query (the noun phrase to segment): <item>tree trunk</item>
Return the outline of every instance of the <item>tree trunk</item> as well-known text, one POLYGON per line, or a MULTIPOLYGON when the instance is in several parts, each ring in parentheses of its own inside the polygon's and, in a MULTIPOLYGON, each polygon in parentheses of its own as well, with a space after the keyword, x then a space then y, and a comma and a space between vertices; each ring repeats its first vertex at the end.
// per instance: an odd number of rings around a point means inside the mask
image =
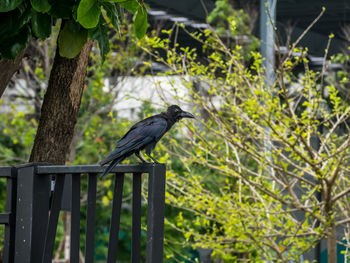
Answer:
POLYGON ((328 259, 328 263, 337 263, 337 243, 336 228, 334 224, 332 224, 330 228, 331 228, 331 233, 330 231, 328 238, 327 236, 327 241, 328 259))
POLYGON ((20 69, 22 60, 23 57, 26 49, 24 49, 14 60, 6 59, 0 59, 0 99, 3 94, 6 88, 8 83, 11 79, 13 75, 16 71, 20 69))
POLYGON ((89 56, 92 45, 92 41, 88 40, 77 57, 72 59, 65 58, 60 56, 57 48, 56 53, 51 72, 47 90, 43 102, 39 124, 29 162, 48 162, 54 164, 64 164, 69 150, 73 135, 81 100, 82 94, 84 87, 84 80, 89 56))

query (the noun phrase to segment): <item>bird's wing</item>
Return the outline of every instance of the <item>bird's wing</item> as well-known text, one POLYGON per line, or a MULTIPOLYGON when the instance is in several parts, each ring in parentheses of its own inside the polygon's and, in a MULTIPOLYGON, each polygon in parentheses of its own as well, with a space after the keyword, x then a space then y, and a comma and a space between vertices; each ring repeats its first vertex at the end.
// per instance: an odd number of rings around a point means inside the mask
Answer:
POLYGON ((143 121, 138 123, 131 128, 126 135, 121 138, 117 143, 117 148, 122 147, 128 144, 133 141, 138 139, 139 136, 144 137, 150 136, 155 138, 159 136, 160 134, 163 135, 166 130, 167 126, 167 123, 165 119, 161 118, 148 118, 143 121))
POLYGON ((158 113, 158 115, 155 115, 142 120, 133 125, 129 130, 117 143, 117 147, 125 140, 132 134, 138 131, 138 129, 151 125, 156 121, 160 122, 158 121, 164 120, 165 122, 165 119, 161 118, 158 113))
POLYGON ((130 129, 126 135, 124 135, 120 141, 119 140, 116 147, 106 158, 106 159, 101 162, 101 165, 105 164, 121 156, 126 154, 131 153, 136 150, 141 148, 154 140, 157 140, 166 132, 167 124, 166 120, 162 118, 153 118, 151 117, 140 122, 136 124, 130 129))

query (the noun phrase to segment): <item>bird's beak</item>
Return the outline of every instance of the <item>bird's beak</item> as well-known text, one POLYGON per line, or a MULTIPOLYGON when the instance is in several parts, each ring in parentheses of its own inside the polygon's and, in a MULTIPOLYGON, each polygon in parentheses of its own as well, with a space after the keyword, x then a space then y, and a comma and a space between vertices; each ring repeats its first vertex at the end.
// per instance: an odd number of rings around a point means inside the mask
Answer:
POLYGON ((180 115, 181 118, 195 118, 194 115, 191 114, 191 113, 184 111, 182 111, 180 115))

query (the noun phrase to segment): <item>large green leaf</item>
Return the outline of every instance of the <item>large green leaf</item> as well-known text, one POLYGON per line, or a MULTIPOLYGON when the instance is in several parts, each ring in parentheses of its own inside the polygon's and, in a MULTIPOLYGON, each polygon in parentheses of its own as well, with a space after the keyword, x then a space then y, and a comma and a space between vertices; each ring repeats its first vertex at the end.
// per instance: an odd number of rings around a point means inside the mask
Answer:
MULTIPOLYGON (((137 11, 140 6, 140 5, 137 0, 129 0, 125 1, 117 2, 117 3, 128 11, 133 14, 137 11)), ((117 1, 111 0, 115 2, 117 1)))
POLYGON ((40 12, 48 12, 50 10, 51 6, 49 3, 49 0, 31 0, 32 7, 37 11, 40 12))
POLYGON ((147 31, 148 24, 147 21, 147 12, 145 7, 141 5, 140 5, 136 12, 134 16, 134 31, 136 36, 140 39, 144 36, 147 31))
POLYGON ((98 25, 94 28, 89 30, 89 37, 94 40, 97 40, 99 45, 101 57, 102 57, 102 63, 105 59, 105 57, 108 52, 109 52, 110 48, 109 43, 108 26, 103 16, 101 16, 98 25))
POLYGON ((119 32, 120 32, 120 27, 119 25, 121 21, 120 13, 117 6, 113 3, 105 2, 101 4, 106 11, 107 17, 110 19, 111 23, 115 29, 119 32))
POLYGON ((4 40, 0 42, 0 57, 4 58, 13 59, 25 48, 29 39, 31 35, 30 27, 27 25, 22 28, 22 29, 18 34, 6 39, 2 39, 4 40))
POLYGON ((22 3, 23 0, 1 0, 0 3, 0 12, 7 12, 13 10, 22 3))
POLYGON ((101 14, 101 10, 99 6, 97 1, 93 0, 81 0, 78 7, 77 12, 77 20, 83 27, 88 28, 94 28, 98 24, 100 15, 101 14))
POLYGON ((62 57, 73 58, 77 56, 86 42, 87 38, 87 30, 83 28, 78 24, 71 20, 64 25, 64 26, 62 30, 59 35, 58 43, 59 47, 59 53, 62 57))
POLYGON ((41 39, 45 39, 49 37, 51 33, 52 19, 50 15, 36 12, 34 11, 32 15, 31 23, 32 25, 32 31, 36 37, 41 39))

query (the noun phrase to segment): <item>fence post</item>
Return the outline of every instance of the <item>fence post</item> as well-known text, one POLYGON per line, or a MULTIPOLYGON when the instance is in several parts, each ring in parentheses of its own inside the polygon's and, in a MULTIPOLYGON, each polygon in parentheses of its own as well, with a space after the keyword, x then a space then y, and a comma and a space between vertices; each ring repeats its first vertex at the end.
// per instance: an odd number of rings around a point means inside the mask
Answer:
POLYGON ((146 259, 146 263, 155 263, 153 262, 162 263, 163 261, 163 254, 164 232, 164 223, 165 201, 165 190, 166 168, 165 164, 153 164, 149 172, 148 201, 147 228, 147 236, 146 259))
POLYGON ((14 263, 14 254, 15 232, 15 221, 14 223, 16 212, 16 194, 17 186, 16 188, 17 181, 16 176, 17 178, 17 172, 16 168, 12 167, 9 171, 11 175, 7 178, 6 195, 6 212, 10 214, 9 224, 5 225, 5 231, 4 235, 5 239, 3 250, 4 251, 3 258, 3 263, 14 263))
POLYGON ((39 163, 29 163, 24 165, 18 166, 17 183, 16 223, 15 248, 15 262, 28 263, 37 263, 41 262, 44 248, 45 236, 48 220, 50 189, 51 180, 50 176, 40 175, 35 174, 39 163))

